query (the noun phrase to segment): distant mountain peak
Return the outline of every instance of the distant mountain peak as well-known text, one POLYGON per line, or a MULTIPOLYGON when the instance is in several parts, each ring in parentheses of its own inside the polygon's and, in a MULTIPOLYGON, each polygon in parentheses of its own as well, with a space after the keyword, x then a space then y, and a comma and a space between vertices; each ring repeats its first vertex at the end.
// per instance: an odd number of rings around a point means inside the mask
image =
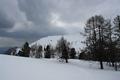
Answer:
POLYGON ((44 47, 49 44, 54 47, 56 46, 58 39, 59 41, 61 37, 64 37, 69 43, 70 41, 70 46, 75 48, 76 50, 77 51, 78 51, 84 47, 84 44, 82 43, 81 42, 85 40, 85 37, 80 34, 69 34, 65 35, 61 35, 51 36, 44 37, 30 44, 30 46, 35 45, 40 46, 38 45, 42 45, 44 47))

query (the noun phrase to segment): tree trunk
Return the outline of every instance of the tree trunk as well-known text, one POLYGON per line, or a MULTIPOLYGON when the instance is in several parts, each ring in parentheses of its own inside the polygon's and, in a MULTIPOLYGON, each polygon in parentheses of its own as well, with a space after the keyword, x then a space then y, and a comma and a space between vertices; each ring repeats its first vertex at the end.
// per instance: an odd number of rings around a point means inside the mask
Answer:
POLYGON ((115 66, 115 71, 117 71, 117 63, 115 61, 114 68, 115 66))
POLYGON ((115 65, 114 61, 113 63, 112 61, 112 67, 116 66, 115 65))
POLYGON ((66 57, 65 59, 66 63, 68 63, 68 59, 66 57))
POLYGON ((103 66, 103 62, 101 60, 100 62, 100 69, 104 69, 103 66))

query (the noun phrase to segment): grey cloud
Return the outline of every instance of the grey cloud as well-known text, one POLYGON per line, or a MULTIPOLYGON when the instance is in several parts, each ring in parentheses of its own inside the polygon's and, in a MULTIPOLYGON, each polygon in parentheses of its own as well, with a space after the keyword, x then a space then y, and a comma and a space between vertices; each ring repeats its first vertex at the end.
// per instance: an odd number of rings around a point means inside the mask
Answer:
POLYGON ((5 30, 13 27, 14 23, 6 17, 5 13, 1 12, 0 13, 0 30, 5 30))
MULTIPOLYGON (((83 25, 81 24, 85 24, 86 20, 90 17, 96 14, 101 14, 106 17, 110 17, 110 18, 120 13, 120 5, 119 7, 120 0, 0 0, 0 37, 7 37, 8 39, 12 38, 13 39, 20 41, 21 43, 25 41, 29 41, 31 42, 45 36, 52 35, 69 33, 73 31, 74 32, 78 32, 83 31, 83 25), (60 27, 59 27, 56 25, 51 25, 50 23, 51 13, 55 13, 60 15, 60 21, 64 23, 60 23, 62 24, 66 24, 66 26, 60 27), (80 25, 78 24, 76 28, 75 23, 81 23, 80 25), (73 25, 70 25, 71 24, 73 25), (67 26, 68 25, 70 26, 67 26)), ((13 42, 12 39, 11 42, 13 42)), ((17 43, 16 41, 15 45, 17 43)))

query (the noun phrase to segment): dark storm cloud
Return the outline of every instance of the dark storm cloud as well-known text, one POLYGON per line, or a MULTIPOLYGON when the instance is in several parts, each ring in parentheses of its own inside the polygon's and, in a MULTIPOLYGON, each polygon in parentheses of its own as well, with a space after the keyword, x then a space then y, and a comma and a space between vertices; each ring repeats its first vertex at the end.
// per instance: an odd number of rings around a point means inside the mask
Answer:
MULTIPOLYGON (((52 35, 70 33, 75 32, 79 32, 83 31, 83 27, 87 19, 92 16, 97 14, 101 14, 106 17, 108 18, 112 18, 116 15, 120 13, 120 4, 119 6, 120 0, 0 0, 0 37, 4 37, 4 39, 6 42, 3 42, 3 43, 7 45, 7 42, 5 39, 9 39, 12 43, 16 41, 15 45, 17 42, 22 43, 25 41, 29 41, 31 42, 45 36, 52 35)), ((3 39, 0 39, 0 44, 1 42, 2 44, 3 39)))
POLYGON ((49 24, 50 14, 52 12, 51 8, 52 10, 52 6, 51 2, 43 0, 39 0, 33 1, 35 0, 28 0, 30 1, 26 0, 19 0, 19 4, 20 8, 21 11, 25 12, 27 19, 35 24, 34 28, 35 28, 36 31, 42 35, 46 35, 44 34, 48 35, 47 34, 51 35, 52 33, 52 35, 55 34, 59 34, 64 33, 64 30, 60 28, 52 26, 49 24))
POLYGON ((0 30, 5 30, 13 27, 14 23, 10 20, 8 19, 6 15, 2 12, 0 12, 0 30))
POLYGON ((3 37, 10 37, 15 38, 19 39, 17 38, 27 39, 29 40, 30 39, 34 40, 44 36, 59 34, 63 34, 64 32, 64 30, 60 28, 52 27, 50 26, 48 21, 49 17, 49 5, 48 7, 45 1, 43 1, 37 0, 39 1, 29 0, 30 1, 26 0, 11 0, 11 2, 8 0, 3 0, 1 1, 0 16, 0 29, 4 29, 6 30, 1 30, 1 32, 0 36, 3 37), (28 25, 29 21, 30 22, 35 25, 28 25), (26 26, 31 27, 30 29, 26 28, 26 26), (27 25, 22 24, 21 26, 21 23, 25 23, 27 25), (19 26, 15 26, 18 25, 19 22, 20 23, 19 26), (10 28, 10 31, 7 29, 10 28))
POLYGON ((26 15, 28 20, 29 20, 35 23, 36 24, 48 24, 47 21, 46 21, 49 15, 49 7, 47 7, 47 6, 44 2, 46 1, 40 0, 35 0, 37 1, 31 0, 27 1, 29 0, 19 0, 19 6, 22 11, 25 12, 26 15))

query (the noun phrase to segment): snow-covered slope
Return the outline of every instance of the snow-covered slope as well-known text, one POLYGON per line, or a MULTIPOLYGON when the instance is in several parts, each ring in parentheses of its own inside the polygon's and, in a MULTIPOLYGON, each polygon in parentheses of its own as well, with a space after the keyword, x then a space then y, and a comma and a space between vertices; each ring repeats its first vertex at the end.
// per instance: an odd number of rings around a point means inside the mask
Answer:
POLYGON ((102 70, 98 69, 98 63, 92 62, 90 63, 86 61, 74 60, 69 60, 69 63, 63 63, 59 62, 55 59, 37 59, 25 58, 13 56, 4 55, 0 55, 0 80, 120 80, 120 72, 118 71, 119 72, 108 70, 102 70))
POLYGON ((39 40, 32 43, 31 46, 34 45, 39 45, 46 46, 48 44, 52 45, 54 48, 56 45, 58 40, 62 37, 63 37, 69 42, 70 42, 71 45, 70 46, 75 48, 76 50, 77 51, 78 51, 85 46, 84 45, 83 43, 80 43, 85 40, 85 37, 81 36, 83 35, 77 34, 71 34, 67 35, 63 35, 51 36, 50 36, 42 38, 39 40))

